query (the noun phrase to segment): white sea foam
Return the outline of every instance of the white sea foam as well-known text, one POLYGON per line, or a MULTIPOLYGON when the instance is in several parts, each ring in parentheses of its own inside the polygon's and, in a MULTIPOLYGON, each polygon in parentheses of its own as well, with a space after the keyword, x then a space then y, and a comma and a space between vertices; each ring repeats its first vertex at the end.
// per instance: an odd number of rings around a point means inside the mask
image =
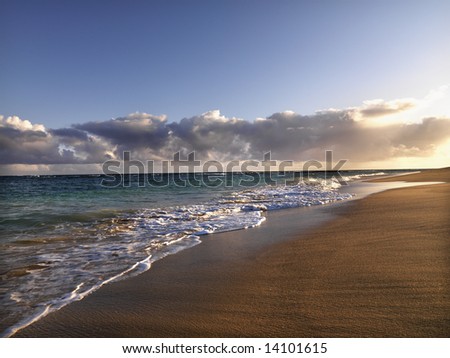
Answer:
POLYGON ((375 172, 373 173, 363 173, 352 175, 346 176, 342 176, 342 179, 345 181, 349 182, 366 178, 368 177, 381 176, 388 175, 384 172, 375 172))

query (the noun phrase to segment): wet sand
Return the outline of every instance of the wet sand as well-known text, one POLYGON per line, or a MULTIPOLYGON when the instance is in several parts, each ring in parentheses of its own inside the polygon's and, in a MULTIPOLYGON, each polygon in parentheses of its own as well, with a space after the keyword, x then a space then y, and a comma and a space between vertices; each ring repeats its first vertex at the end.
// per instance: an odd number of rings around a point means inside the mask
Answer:
POLYGON ((315 208, 307 213, 304 208, 271 213, 267 223, 258 228, 209 236, 198 246, 156 262, 149 271, 139 276, 107 285, 81 301, 73 303, 18 332, 17 337, 450 337, 450 168, 382 180, 423 181, 442 181, 446 183, 390 190, 342 205, 315 208))

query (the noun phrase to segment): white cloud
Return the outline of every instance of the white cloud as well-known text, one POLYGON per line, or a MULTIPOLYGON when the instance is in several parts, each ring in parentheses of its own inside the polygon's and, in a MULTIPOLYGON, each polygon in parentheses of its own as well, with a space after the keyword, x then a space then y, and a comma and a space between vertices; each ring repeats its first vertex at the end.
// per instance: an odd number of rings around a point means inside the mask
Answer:
POLYGON ((0 115, 0 127, 6 127, 16 129, 20 131, 38 131, 46 133, 46 131, 45 127, 41 124, 32 124, 30 121, 21 119, 17 116, 10 116, 5 118, 4 116, 0 115))

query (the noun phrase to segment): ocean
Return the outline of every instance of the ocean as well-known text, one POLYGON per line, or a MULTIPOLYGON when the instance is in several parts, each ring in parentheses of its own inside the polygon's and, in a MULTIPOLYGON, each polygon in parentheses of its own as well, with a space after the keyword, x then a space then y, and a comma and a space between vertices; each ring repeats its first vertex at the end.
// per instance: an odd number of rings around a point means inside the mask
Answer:
MULTIPOLYGON (((47 314, 84 297, 105 284, 147 271, 156 260, 202 243, 205 235, 254 227, 262 224, 266 218, 266 211, 325 204, 350 199, 353 195, 339 190, 344 183, 329 177, 331 173, 313 172, 306 181, 300 172, 290 173, 218 173, 131 175, 122 180, 101 175, 39 176, 0 176, 0 335, 6 337, 47 314)), ((342 171, 343 180, 349 182, 369 176, 399 174, 407 171, 342 171)))

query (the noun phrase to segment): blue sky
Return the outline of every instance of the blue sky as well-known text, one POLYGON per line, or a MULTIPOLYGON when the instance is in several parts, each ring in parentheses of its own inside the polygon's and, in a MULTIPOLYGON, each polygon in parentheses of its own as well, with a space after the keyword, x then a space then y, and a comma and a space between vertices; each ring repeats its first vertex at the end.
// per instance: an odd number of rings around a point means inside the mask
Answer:
MULTIPOLYGON (((377 113, 390 123, 405 121, 416 123, 427 117, 450 117, 449 85, 450 81, 450 1, 364 1, 342 0, 290 1, 286 0, 132 1, 0 0, 0 103, 1 127, 21 132, 23 144, 29 140, 24 130, 42 130, 37 125, 42 124, 47 132, 46 148, 62 153, 61 147, 71 151, 72 161, 92 161, 99 156, 87 152, 86 145, 74 140, 93 135, 104 140, 99 146, 109 153, 123 147, 128 140, 119 142, 116 135, 110 136, 112 128, 128 133, 118 123, 132 123, 126 129, 142 127, 152 133, 175 133, 180 137, 170 138, 170 149, 182 142, 188 148, 204 147, 192 139, 198 121, 203 125, 209 121, 230 121, 234 117, 251 122, 258 118, 276 118, 286 124, 284 130, 290 130, 294 121, 299 129, 305 120, 300 115, 313 115, 319 110, 334 109, 360 120, 367 113, 377 113), (189 119, 191 133, 187 135, 186 126, 178 125, 183 118, 189 119), (295 112, 298 117, 291 117, 287 110, 295 112), (404 116, 392 118, 385 114, 404 116)), ((421 146, 392 135, 386 155, 408 156, 446 143, 446 137, 421 146)), ((6 164, 46 164, 65 161, 43 151, 44 143, 40 143, 41 157, 25 158, 15 154, 6 164)), ((241 138, 242 124, 227 131, 233 134, 232 140, 241 138)), ((244 136, 248 141, 243 146, 258 147, 256 139, 244 136)), ((9 142, 3 145, 7 154, 13 150, 14 144, 9 142)), ((158 148, 147 145, 158 157, 158 148)), ((450 158, 441 155, 440 164, 450 158)), ((375 164, 380 158, 367 158, 375 164)))
POLYGON ((2 40, 0 106, 3 115, 15 115, 56 128, 87 121, 108 119, 137 111, 168 115, 169 120, 177 120, 219 108, 224 114, 250 120, 284 110, 291 110, 304 114, 331 107, 340 108, 359 105, 363 100, 375 98, 423 97, 429 90, 450 82, 450 24, 448 20, 450 1, 184 1, 2 1, 0 5, 2 40))

